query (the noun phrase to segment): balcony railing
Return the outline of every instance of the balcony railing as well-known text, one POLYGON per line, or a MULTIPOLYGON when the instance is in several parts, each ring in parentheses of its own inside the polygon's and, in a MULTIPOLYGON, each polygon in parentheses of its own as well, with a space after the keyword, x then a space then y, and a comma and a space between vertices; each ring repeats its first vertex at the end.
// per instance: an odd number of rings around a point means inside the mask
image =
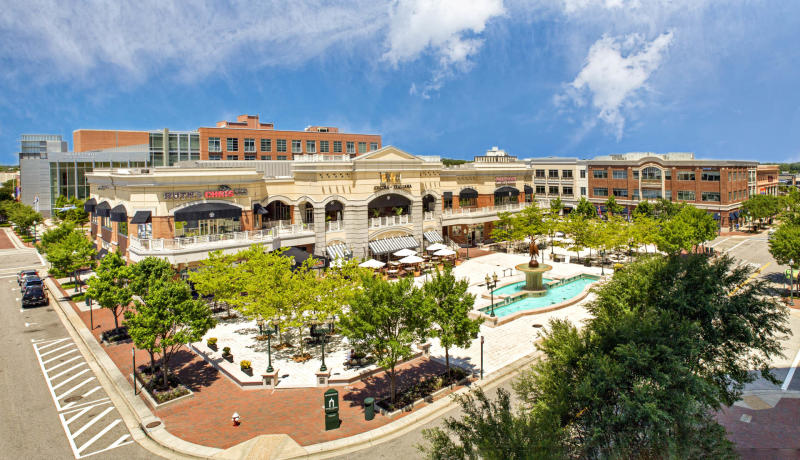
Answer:
POLYGON ((430 221, 435 219, 435 213, 433 212, 424 212, 424 220, 426 221, 430 221))
POLYGON ((512 204, 493 206, 468 208, 446 209, 443 212, 443 217, 477 216, 482 215, 488 215, 495 214, 499 212, 512 212, 521 210, 532 204, 530 203, 512 203, 512 204))
POLYGON ((333 232, 340 231, 344 230, 344 226, 342 221, 328 221, 330 222, 326 222, 326 232, 333 232))
POLYGON ((372 229, 408 224, 410 222, 409 215, 408 214, 404 215, 394 216, 389 216, 370 218, 369 223, 369 228, 372 229))
POLYGON ((183 249, 199 248, 221 242, 232 241, 238 241, 244 243, 253 243, 270 241, 279 236, 299 234, 312 232, 308 224, 292 224, 288 226, 257 230, 184 237, 151 239, 142 239, 130 236, 130 248, 136 248, 151 251, 165 251, 183 249))

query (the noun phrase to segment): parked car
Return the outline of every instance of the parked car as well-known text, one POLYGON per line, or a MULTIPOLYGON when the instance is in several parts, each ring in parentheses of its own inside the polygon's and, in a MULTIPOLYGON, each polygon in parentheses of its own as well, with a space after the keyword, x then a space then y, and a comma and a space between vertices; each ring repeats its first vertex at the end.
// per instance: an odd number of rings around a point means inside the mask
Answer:
POLYGON ((20 285, 21 286, 26 277, 30 276, 34 276, 38 277, 38 274, 36 270, 32 270, 28 269, 30 270, 23 270, 18 273, 18 285, 20 285))
POLYGON ((35 286, 42 287, 44 290, 42 279, 37 276, 39 275, 31 275, 26 277, 23 281, 21 285, 21 291, 24 292, 29 288, 35 286))
POLYGON ((32 285, 23 291, 21 302, 23 307, 26 307, 42 305, 49 305, 49 298, 46 291, 42 285, 32 285))

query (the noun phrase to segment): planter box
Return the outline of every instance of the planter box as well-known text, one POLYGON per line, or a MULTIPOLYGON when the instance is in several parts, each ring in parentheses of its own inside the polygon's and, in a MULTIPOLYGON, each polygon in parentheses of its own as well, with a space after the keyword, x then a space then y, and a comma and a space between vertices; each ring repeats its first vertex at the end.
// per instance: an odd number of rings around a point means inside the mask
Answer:
POLYGON ((221 357, 230 363, 234 362, 233 361, 233 355, 231 354, 229 355, 221 355, 223 356, 221 357))
POLYGON ((138 384, 137 391, 138 389, 138 393, 144 395, 147 402, 153 409, 159 409, 180 401, 193 397, 193 393, 187 386, 188 393, 177 398, 172 399, 163 403, 158 403, 150 394, 144 387, 144 383, 139 379, 138 374, 136 379, 134 380, 132 374, 129 374, 131 380, 138 384))
POLYGON ((253 375, 253 371, 252 367, 248 367, 250 368, 241 368, 241 371, 245 374, 249 376, 251 376, 253 375))

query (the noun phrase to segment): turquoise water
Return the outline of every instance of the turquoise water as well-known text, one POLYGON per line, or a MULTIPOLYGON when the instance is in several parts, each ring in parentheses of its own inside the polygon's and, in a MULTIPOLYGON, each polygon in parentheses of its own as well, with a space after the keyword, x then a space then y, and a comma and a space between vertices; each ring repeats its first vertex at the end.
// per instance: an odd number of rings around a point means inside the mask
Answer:
MULTIPOLYGON (((497 317, 502 317, 510 315, 520 311, 530 310, 547 307, 557 304, 574 297, 580 294, 586 286, 597 281, 596 279, 585 278, 581 278, 554 288, 549 288, 544 296, 538 297, 530 297, 501 306, 495 306, 494 312, 497 317)), ((491 310, 491 306, 481 309, 484 313, 489 314, 491 310)))
MULTIPOLYGON (((521 281, 516 283, 510 284, 494 290, 494 295, 514 294, 518 292, 522 289, 525 284, 525 281, 521 281)), ((543 285, 553 280, 547 278, 543 278, 543 285)))

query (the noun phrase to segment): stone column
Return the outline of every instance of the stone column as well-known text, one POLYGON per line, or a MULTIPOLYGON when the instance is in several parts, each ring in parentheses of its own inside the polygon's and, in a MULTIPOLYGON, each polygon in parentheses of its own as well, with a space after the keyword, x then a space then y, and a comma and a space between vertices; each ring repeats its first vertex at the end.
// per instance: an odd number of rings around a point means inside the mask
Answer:
POLYGON ((313 230, 315 233, 315 247, 314 254, 318 256, 326 256, 326 249, 327 244, 325 222, 325 208, 323 204, 319 206, 315 206, 314 211, 314 222, 312 226, 313 230))
POLYGON ((294 224, 298 224, 303 223, 303 214, 301 211, 301 205, 297 204, 293 206, 293 219, 291 223, 294 224))
POLYGON ((422 199, 415 199, 411 205, 411 214, 410 218, 412 223, 413 235, 417 240, 420 244, 420 249, 424 243, 422 242, 423 236, 423 218, 424 220, 423 212, 422 199))
POLYGON ((369 257, 366 249, 368 241, 368 212, 367 203, 361 204, 346 204, 342 212, 344 228, 346 233, 347 243, 355 258, 363 259, 369 257))

